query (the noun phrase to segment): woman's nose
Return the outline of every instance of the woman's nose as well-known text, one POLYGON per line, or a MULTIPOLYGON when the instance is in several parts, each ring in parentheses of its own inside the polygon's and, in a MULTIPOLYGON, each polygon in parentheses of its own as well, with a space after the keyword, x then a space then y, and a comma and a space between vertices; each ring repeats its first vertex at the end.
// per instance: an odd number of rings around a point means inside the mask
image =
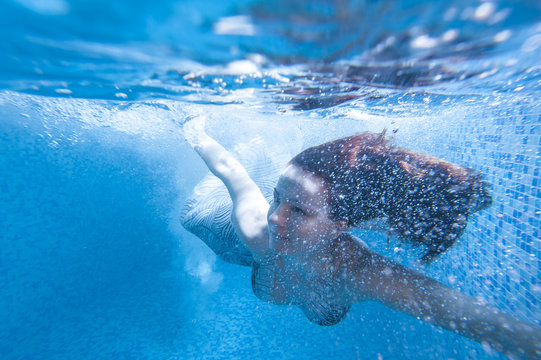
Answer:
POLYGON ((280 226, 284 226, 287 221, 287 216, 285 207, 282 203, 275 208, 270 212, 269 217, 269 222, 270 222, 275 225, 280 226))

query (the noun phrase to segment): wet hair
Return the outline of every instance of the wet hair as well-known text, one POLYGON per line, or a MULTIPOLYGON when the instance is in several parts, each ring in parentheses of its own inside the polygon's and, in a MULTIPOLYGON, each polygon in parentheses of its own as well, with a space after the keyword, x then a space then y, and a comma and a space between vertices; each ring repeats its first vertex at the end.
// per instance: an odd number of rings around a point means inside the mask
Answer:
POLYGON ((328 188, 330 195, 329 201, 331 217, 335 220, 345 219, 353 227, 358 226, 365 221, 377 218, 385 218, 392 233, 414 245, 424 246, 427 251, 420 259, 428 264, 451 246, 465 230, 469 215, 488 207, 492 202, 487 183, 483 181, 480 174, 474 170, 439 159, 399 148, 393 145, 391 141, 385 138, 385 134, 362 133, 306 149, 292 159, 290 163, 321 177, 328 188))

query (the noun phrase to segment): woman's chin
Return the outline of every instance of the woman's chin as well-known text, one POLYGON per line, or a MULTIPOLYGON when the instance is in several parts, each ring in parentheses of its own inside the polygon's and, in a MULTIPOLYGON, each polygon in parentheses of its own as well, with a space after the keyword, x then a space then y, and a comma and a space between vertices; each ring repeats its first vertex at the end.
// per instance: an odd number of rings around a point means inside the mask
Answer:
POLYGON ((277 243, 273 243, 272 246, 273 249, 277 254, 282 255, 293 255, 299 252, 293 249, 280 242, 277 243))
POLYGON ((287 255, 287 249, 286 249, 282 246, 279 244, 273 244, 273 247, 272 247, 275 252, 280 255, 287 255))

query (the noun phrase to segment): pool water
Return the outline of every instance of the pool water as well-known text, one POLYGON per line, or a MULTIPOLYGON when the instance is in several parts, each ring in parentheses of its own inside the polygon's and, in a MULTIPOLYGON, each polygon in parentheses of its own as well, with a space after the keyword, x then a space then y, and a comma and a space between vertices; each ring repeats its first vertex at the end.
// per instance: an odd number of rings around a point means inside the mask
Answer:
POLYGON ((473 216, 462 239, 430 267, 418 268, 413 250, 376 232, 356 231, 373 249, 527 321, 541 323, 541 243, 539 235, 541 207, 541 7, 538 1, 413 1, 297 0, 160 1, 2 0, 0 43, 0 319, 0 359, 312 359, 481 359, 504 358, 490 348, 370 302, 354 305, 345 320, 331 328, 312 325, 297 308, 261 303, 250 290, 250 268, 225 263, 180 225, 179 212, 195 185, 208 173, 204 165, 183 138, 182 124, 189 115, 208 114, 208 132, 232 150, 264 143, 270 156, 297 152, 305 147, 358 132, 386 130, 398 145, 478 169, 492 185, 494 206, 473 216))

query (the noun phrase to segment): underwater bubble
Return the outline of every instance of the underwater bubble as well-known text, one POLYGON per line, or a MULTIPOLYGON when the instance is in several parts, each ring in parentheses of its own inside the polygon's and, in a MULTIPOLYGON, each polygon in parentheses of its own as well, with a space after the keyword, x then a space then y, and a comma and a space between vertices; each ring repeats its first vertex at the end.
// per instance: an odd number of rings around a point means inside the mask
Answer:
POLYGON ((474 13, 474 18, 477 20, 485 20, 491 16, 494 12, 496 8, 496 6, 491 2, 486 2, 477 7, 474 13))

